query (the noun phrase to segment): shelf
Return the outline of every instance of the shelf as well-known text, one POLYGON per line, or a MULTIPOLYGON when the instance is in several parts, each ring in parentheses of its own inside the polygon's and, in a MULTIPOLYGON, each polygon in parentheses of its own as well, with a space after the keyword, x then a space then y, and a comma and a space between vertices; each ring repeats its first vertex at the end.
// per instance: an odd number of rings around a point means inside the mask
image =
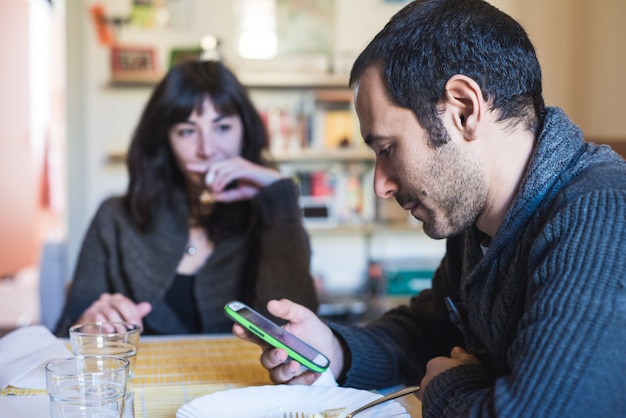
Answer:
MULTIPOLYGON (((366 148, 360 148, 358 149, 350 148, 345 149, 327 150, 302 150, 291 153, 272 154, 272 159, 278 163, 319 162, 372 162, 376 159, 373 152, 366 148)), ((107 164, 121 164, 125 163, 126 157, 126 151, 109 151, 105 158, 107 164)))
POLYGON ((389 224, 375 223, 353 223, 355 224, 334 222, 324 223, 317 221, 309 222, 305 221, 305 226, 308 232, 315 234, 348 234, 352 233, 357 234, 369 234, 393 232, 396 233, 404 233, 423 234, 423 231, 419 225, 412 225, 408 223, 393 223, 389 224))
POLYGON ((148 74, 122 74, 113 76, 110 80, 109 86, 113 87, 151 87, 156 85, 161 79, 163 75, 158 73, 150 73, 148 74))
MULTIPOLYGON (((326 88, 333 89, 344 89, 349 92, 348 77, 344 75, 308 72, 275 72, 259 71, 257 72, 247 72, 237 73, 239 81, 248 88, 257 89, 322 89, 326 88)), ((125 87, 151 87, 157 84, 166 74, 154 73, 152 74, 131 74, 117 75, 111 78, 109 85, 112 87, 124 88, 125 87)), ((347 100, 343 95, 342 101, 347 100)))
POLYGON ((348 83, 349 79, 347 75, 308 72, 279 72, 257 71, 255 72, 238 72, 237 75, 242 84, 250 88, 290 89, 297 88, 338 88, 349 89, 348 83))
POLYGON ((369 148, 343 148, 345 149, 323 150, 304 149, 290 153, 276 153, 272 155, 275 161, 279 163, 300 162, 326 162, 330 161, 343 162, 372 162, 376 159, 374 154, 369 148))
POLYGON ((105 164, 108 165, 114 165, 125 164, 126 162, 126 151, 111 151, 106 154, 105 159, 105 164))

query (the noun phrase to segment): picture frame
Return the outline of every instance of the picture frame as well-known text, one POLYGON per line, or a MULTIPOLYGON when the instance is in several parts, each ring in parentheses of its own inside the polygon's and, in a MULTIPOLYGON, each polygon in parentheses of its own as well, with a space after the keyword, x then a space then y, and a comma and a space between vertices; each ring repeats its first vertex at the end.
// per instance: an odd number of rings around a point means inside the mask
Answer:
POLYGON ((153 46, 145 45, 113 45, 111 48, 111 78, 113 83, 154 83, 160 79, 160 73, 158 67, 156 50, 153 46))
POLYGON ((177 48, 172 48, 170 52, 169 61, 169 69, 183 62, 190 61, 194 61, 201 60, 203 55, 203 49, 200 47, 182 47, 177 48))

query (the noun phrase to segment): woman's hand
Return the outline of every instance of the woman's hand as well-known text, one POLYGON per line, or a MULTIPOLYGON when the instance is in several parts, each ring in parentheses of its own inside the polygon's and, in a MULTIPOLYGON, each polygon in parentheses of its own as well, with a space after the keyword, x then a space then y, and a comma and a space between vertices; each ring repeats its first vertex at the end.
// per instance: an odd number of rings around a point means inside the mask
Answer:
POLYGON ((152 310, 151 304, 147 302, 135 303, 130 299, 123 295, 118 293, 114 294, 107 293, 103 293, 90 307, 86 309, 76 323, 93 322, 127 322, 139 325, 143 332, 143 323, 142 319, 152 310))
POLYGON ((210 187, 212 194, 216 201, 225 202, 230 202, 251 199, 263 188, 271 184, 284 177, 283 174, 276 170, 255 164, 241 157, 235 157, 215 162, 210 167, 205 177, 206 184, 210 187), (236 180, 236 186, 232 188, 226 189, 226 187, 236 180))
MULTIPOLYGON (((343 352, 341 345, 328 326, 321 321, 314 313, 305 307, 285 299, 268 301, 268 311, 275 316, 289 321, 283 328, 310 344, 330 359, 332 372, 336 379, 341 372, 343 365, 343 352)), ((301 384, 312 384, 320 375, 307 369, 294 360, 290 360, 285 350, 271 347, 257 337, 249 333, 242 327, 238 325, 233 325, 233 333, 239 337, 257 344, 264 348, 261 357, 261 362, 264 367, 269 370, 271 380, 276 383, 301 384)))

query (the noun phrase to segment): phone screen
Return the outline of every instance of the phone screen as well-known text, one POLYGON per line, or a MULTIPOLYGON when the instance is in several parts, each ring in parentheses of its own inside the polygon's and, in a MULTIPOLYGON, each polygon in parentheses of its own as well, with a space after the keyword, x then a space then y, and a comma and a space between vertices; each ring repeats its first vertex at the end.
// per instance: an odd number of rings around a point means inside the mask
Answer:
POLYGON ((330 362, 325 356, 309 345, 248 306, 240 302, 230 302, 225 307, 225 311, 227 315, 241 325, 273 346, 285 349, 292 358, 307 367, 317 372, 322 372, 328 368, 330 362))

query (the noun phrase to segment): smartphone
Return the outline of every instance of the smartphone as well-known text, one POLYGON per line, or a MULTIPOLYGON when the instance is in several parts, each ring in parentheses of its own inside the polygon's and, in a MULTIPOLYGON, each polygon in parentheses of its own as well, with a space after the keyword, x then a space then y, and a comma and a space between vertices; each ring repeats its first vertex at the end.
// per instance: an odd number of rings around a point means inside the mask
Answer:
POLYGON ((321 353, 297 337, 240 301, 231 301, 224 306, 224 310, 227 316, 242 326, 249 331, 274 347, 283 349, 288 353, 289 357, 311 370, 320 373, 324 372, 330 366, 330 360, 321 353))

